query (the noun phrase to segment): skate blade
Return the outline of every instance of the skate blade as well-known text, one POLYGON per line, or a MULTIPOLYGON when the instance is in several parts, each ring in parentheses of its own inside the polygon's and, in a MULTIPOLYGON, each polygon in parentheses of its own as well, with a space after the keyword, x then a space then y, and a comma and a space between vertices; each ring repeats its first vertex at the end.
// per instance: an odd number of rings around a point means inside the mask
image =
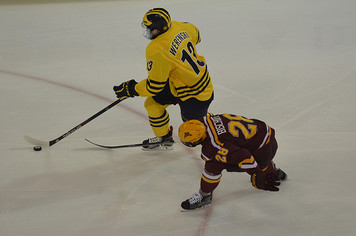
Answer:
POLYGON ((211 205, 211 203, 204 205, 200 207, 192 209, 185 209, 181 208, 181 212, 188 212, 202 210, 205 208, 209 208, 211 205))
POLYGON ((153 148, 142 148, 143 151, 168 151, 173 150, 173 145, 171 146, 164 146, 160 145, 160 146, 153 148))

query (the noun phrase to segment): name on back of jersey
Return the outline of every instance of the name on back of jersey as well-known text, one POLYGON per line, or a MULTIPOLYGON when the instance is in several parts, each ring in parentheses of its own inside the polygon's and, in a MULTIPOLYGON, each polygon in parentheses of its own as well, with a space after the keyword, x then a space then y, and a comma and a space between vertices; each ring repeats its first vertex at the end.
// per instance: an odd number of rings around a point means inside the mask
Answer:
POLYGON ((211 119, 213 122, 214 127, 218 135, 225 133, 226 133, 226 130, 224 125, 220 117, 218 116, 212 116, 211 119))
POLYGON ((187 32, 181 32, 177 34, 172 41, 170 49, 170 53, 174 56, 176 55, 177 51, 178 50, 180 45, 185 39, 190 38, 191 38, 188 34, 187 32))

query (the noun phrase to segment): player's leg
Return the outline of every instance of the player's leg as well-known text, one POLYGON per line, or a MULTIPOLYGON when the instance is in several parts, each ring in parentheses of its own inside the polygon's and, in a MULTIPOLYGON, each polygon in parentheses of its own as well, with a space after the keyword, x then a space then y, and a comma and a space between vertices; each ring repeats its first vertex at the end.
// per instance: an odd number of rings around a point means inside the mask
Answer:
POLYGON ((145 107, 147 111, 149 118, 150 125, 156 137, 147 139, 143 141, 143 144, 158 143, 162 143, 158 145, 147 145, 143 146, 143 150, 169 150, 173 148, 173 143, 174 143, 172 135, 172 128, 169 124, 169 114, 166 109, 169 105, 173 105, 177 104, 177 99, 170 93, 169 83, 167 83, 163 90, 155 96, 147 98, 145 102, 145 107))
POLYGON ((208 109, 210 105, 214 98, 214 97, 213 93, 212 96, 206 101, 200 101, 194 98, 191 98, 185 101, 180 101, 179 103, 181 110, 181 116, 183 121, 191 120, 192 119, 200 119, 208 114, 208 109))
POLYGON ((212 194, 213 192, 219 184, 222 176, 221 172, 224 168, 224 165, 220 163, 212 161, 205 162, 205 167, 203 172, 201 178, 200 188, 198 192, 194 193, 190 198, 181 203, 181 207, 186 210, 191 210, 209 205, 212 200, 212 194))
POLYGON ((147 139, 143 141, 143 144, 148 144, 143 146, 143 150, 171 149, 173 144, 172 130, 169 126, 169 114, 166 109, 169 105, 163 105, 155 101, 152 97, 148 97, 145 102, 145 107, 147 111, 149 118, 150 125, 156 137, 147 139), (155 145, 148 145, 151 143, 162 143, 155 145))

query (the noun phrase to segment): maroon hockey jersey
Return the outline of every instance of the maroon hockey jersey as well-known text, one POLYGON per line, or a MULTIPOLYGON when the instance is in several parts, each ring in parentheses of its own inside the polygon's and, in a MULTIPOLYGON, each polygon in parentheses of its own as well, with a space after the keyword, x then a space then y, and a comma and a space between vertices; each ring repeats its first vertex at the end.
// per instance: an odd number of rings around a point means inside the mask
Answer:
POLYGON ((203 122, 207 128, 207 138, 203 141, 201 156, 204 161, 215 161, 229 165, 235 165, 243 171, 255 168, 264 164, 268 160, 263 160, 263 153, 268 150, 271 139, 274 139, 274 130, 261 120, 253 119, 249 119, 245 117, 229 114, 219 114, 221 115, 207 116, 203 118, 203 122))

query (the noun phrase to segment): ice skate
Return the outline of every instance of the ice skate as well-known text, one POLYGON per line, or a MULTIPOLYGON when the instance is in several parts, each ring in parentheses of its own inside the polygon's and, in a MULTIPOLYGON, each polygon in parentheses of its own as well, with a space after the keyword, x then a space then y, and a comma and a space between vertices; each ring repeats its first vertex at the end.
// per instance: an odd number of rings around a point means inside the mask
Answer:
POLYGON ((143 141, 143 145, 142 150, 147 151, 157 151, 172 150, 174 141, 172 135, 173 131, 173 127, 171 126, 168 134, 162 137, 158 137, 150 138, 146 140, 143 141))
POLYGON ((206 196, 202 196, 199 192, 197 192, 193 194, 192 197, 181 203, 181 207, 185 210, 192 210, 198 208, 204 207, 210 205, 210 204, 212 200, 212 194, 206 196))

